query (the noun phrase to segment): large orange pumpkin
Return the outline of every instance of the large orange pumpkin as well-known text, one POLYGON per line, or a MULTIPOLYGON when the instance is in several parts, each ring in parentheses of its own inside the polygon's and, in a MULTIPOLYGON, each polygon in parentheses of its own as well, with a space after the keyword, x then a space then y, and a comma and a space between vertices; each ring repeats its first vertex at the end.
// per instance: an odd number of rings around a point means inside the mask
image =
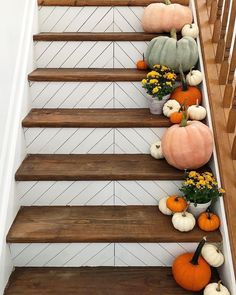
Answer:
POLYGON ((164 0, 165 4, 163 3, 153 3, 149 5, 145 8, 144 14, 142 18, 142 23, 143 27, 146 32, 151 32, 155 33, 164 32, 170 32, 171 29, 174 28, 177 30, 181 30, 184 25, 187 24, 192 23, 192 13, 189 7, 178 4, 171 4, 171 0, 164 0))
POLYGON ((195 253, 186 253, 181 255, 176 258, 174 262, 172 267, 172 271, 175 281, 183 288, 189 291, 199 291, 203 289, 209 282, 211 278, 211 269, 207 262, 200 256, 202 248, 206 242, 206 238, 203 238, 196 249, 195 253))
POLYGON ((210 231, 214 231, 218 229, 220 225, 220 220, 218 216, 217 215, 210 212, 202 212, 198 218, 198 224, 200 228, 201 229, 208 232, 210 231))
POLYGON ((208 126, 198 121, 187 121, 185 113, 183 120, 180 125, 176 124, 167 129, 162 138, 162 148, 163 154, 167 162, 171 165, 181 170, 190 169, 196 169, 201 167, 207 163, 210 159, 213 151, 213 138, 212 133, 208 126))

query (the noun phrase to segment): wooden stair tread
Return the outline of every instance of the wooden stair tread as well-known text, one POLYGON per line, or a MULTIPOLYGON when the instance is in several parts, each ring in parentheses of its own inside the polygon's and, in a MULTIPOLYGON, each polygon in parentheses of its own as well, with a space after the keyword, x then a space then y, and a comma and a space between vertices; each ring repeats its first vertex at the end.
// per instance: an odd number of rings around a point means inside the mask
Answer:
POLYGON ((163 35, 170 35, 168 34, 156 34, 137 32, 100 32, 96 33, 92 32, 65 32, 61 33, 55 32, 47 32, 45 33, 41 33, 34 35, 34 41, 149 41, 158 36, 163 35))
MULTIPOLYGON (((203 292, 192 292, 186 291, 178 286, 175 282, 172 275, 172 271, 170 267, 82 267, 78 268, 64 267, 25 267, 19 268, 17 267, 11 275, 5 295, 50 295, 54 294, 61 295, 112 295, 157 295, 161 294, 166 295, 199 295, 203 292)), ((218 275, 214 270, 212 277, 212 281, 218 281, 218 275)))
MULTIPOLYGON (((196 226, 191 232, 186 233, 182 233, 173 228, 170 216, 163 215, 159 210, 157 206, 65 206, 40 206, 38 207, 22 207, 19 212, 7 236, 7 242, 12 243, 85 243, 95 242, 93 243, 107 242, 148 243, 158 243, 171 242, 175 243, 188 242, 198 242, 206 233, 196 226)), ((208 242, 221 242, 221 235, 219 231, 207 233, 208 242)))
POLYGON ((66 127, 70 127, 107 128, 114 128, 149 127, 169 127, 170 123, 169 119, 163 115, 152 115, 148 109, 32 109, 23 121, 22 123, 23 127, 43 127, 41 128, 50 127, 60 127, 58 128, 66 127))
MULTIPOLYGON (((152 3, 163 3, 163 0, 38 0, 38 5, 41 6, 146 6, 152 3)), ((172 0, 172 3, 176 3, 184 5, 189 5, 189 0, 172 0)))
MULTIPOLYGON (((182 180, 184 177, 184 172, 174 168, 167 163, 164 159, 160 160, 156 160, 149 155, 143 154, 72 154, 68 155, 64 154, 36 154, 34 155, 28 155, 22 163, 15 175, 16 181, 51 181, 49 180, 60 181, 66 180, 70 181, 83 180, 182 180)), ((201 169, 209 171, 209 167, 205 166, 201 169)))

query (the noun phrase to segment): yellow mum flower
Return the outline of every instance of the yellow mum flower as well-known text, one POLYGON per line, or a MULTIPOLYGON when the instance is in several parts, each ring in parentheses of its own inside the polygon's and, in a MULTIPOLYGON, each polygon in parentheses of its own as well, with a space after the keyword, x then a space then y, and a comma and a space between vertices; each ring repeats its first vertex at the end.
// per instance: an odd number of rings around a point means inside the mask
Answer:
POLYGON ((150 82, 150 84, 158 83, 158 80, 156 79, 152 79, 148 82, 150 82))
POLYGON ((209 189, 212 189, 212 186, 211 185, 207 185, 208 190, 209 189))
POLYGON ((194 181, 191 179, 190 179, 186 181, 186 184, 189 185, 194 185, 194 181))
POLYGON ((221 194, 225 193, 225 190, 221 188, 220 187, 219 191, 221 194))
POLYGON ((171 72, 167 73, 164 75, 164 79, 165 78, 169 80, 175 80, 176 79, 176 75, 173 73, 169 73, 171 72))
POLYGON ((204 180, 204 177, 203 176, 199 176, 198 179, 199 180, 204 180))
POLYGON ((202 187, 198 184, 197 183, 196 188, 200 189, 202 187))
POLYGON ((144 79, 140 82, 144 85, 148 82, 146 81, 148 80, 144 79))
POLYGON ((200 185, 205 186, 206 184, 207 183, 203 180, 201 180, 197 183, 200 185))
POLYGON ((166 85, 172 86, 172 82, 166 82, 166 85))
POLYGON ((211 176, 213 176, 213 174, 209 172, 204 172, 204 174, 211 176))
POLYGON ((155 94, 158 92, 160 87, 155 87, 154 89, 153 87, 152 93, 155 94))
POLYGON ((162 66, 158 64, 156 64, 155 66, 154 64, 154 68, 160 68, 162 66))
POLYGON ((158 76, 158 73, 156 71, 152 71, 148 73, 147 76, 148 78, 153 77, 154 78, 158 76))
POLYGON ((193 178, 197 176, 197 172, 195 171, 191 171, 190 173, 189 171, 188 177, 193 178))
POLYGON ((165 71, 170 69, 166 66, 162 66, 161 69, 161 71, 165 71))

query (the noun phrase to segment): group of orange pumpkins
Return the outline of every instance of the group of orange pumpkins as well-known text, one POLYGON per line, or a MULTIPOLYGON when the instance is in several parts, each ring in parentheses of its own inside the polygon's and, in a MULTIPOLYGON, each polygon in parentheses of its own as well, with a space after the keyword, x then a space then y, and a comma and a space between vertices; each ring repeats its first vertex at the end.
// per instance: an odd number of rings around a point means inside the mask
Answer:
MULTIPOLYGON (((217 246, 212 244, 206 243, 206 237, 203 237, 194 253, 185 253, 177 257, 173 262, 172 269, 173 276, 176 282, 183 288, 189 291, 199 291, 205 288, 204 295, 212 294, 221 294, 230 295, 230 294, 227 288, 221 284, 221 280, 217 283, 209 283, 211 279, 212 275, 211 267, 220 267, 224 262, 224 256, 217 246)), ((175 228, 181 231, 188 231, 189 228, 193 229, 195 225, 195 220, 192 214, 187 212, 188 204, 184 197, 173 195, 162 199, 159 204, 159 208, 162 213, 166 215, 172 215, 172 222, 175 228), (177 218, 179 218, 179 222, 175 223, 177 218), (182 221, 182 228, 180 227, 182 221)), ((214 231, 218 229, 220 225, 220 219, 216 214, 209 212, 204 212, 199 215, 197 222, 200 229, 207 232, 214 231)))

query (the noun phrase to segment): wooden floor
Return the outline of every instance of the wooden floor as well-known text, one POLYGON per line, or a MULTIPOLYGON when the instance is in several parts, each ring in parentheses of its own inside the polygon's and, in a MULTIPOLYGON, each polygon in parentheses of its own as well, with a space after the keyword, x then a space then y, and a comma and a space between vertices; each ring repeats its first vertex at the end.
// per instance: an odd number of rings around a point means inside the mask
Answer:
POLYGON ((151 128, 154 127, 168 127, 171 125, 169 119, 163 115, 152 115, 149 109, 140 108, 138 109, 32 109, 23 121, 23 127, 57 127, 61 128, 66 127, 73 127, 78 128, 82 127, 87 128, 120 128, 147 127, 151 128))
POLYGON ((202 292, 188 292, 179 287, 172 278, 171 268, 163 267, 102 267, 98 268, 16 268, 12 275, 7 289, 5 295, 92 295, 185 295, 202 294, 202 292))
MULTIPOLYGON (((12 243, 43 243, 104 242, 164 242, 166 243, 171 242, 175 243, 180 242, 198 242, 206 233, 197 227, 189 233, 182 233, 174 229, 170 216, 163 215, 159 210, 157 206, 84 206, 62 207, 46 206, 44 207, 22 207, 17 216, 7 236, 7 242, 12 243)), ((221 242, 221 235, 219 231, 207 233, 208 242, 221 242)))
MULTIPOLYGON (((184 180, 184 171, 176 169, 171 166, 163 159, 158 161, 149 155, 143 154, 72 154, 68 155, 62 154, 51 154, 47 155, 39 154, 34 155, 28 155, 19 168, 15 177, 17 181, 39 181, 48 180, 63 181, 67 180, 71 181, 80 180, 184 180)), ((201 171, 209 171, 210 167, 206 166, 201 169, 201 171)))

